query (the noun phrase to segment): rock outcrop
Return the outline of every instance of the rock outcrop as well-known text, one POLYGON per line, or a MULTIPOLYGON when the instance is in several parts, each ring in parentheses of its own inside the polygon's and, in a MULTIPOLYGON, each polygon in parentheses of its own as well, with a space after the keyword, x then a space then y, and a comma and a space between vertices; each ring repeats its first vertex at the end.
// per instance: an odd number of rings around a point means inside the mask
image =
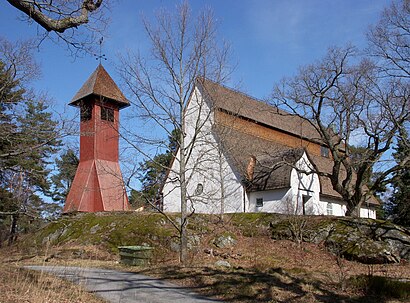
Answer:
POLYGON ((353 260, 368 264, 396 263, 401 261, 402 259, 410 261, 410 230, 386 221, 378 220, 355 218, 348 218, 344 217, 338 218, 322 217, 291 216, 279 218, 270 224, 272 232, 272 237, 276 239, 290 239, 300 241, 312 242, 317 244, 322 243, 332 252, 347 259, 353 260))

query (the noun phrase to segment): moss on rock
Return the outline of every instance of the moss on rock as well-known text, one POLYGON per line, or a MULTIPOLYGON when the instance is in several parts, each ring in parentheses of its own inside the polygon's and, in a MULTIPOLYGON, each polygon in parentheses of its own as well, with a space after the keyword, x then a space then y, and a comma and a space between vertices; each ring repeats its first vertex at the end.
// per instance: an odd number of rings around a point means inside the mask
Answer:
POLYGON ((374 264, 400 262, 401 257, 410 260, 410 231, 404 228, 387 221, 379 220, 357 218, 337 217, 327 217, 289 216, 281 221, 271 224, 272 237, 276 239, 288 239, 295 240, 295 229, 299 228, 300 238, 307 242, 318 243, 324 243, 327 248, 332 252, 348 259, 358 261, 364 263, 374 264), (304 225, 297 226, 297 219, 299 223, 304 225))

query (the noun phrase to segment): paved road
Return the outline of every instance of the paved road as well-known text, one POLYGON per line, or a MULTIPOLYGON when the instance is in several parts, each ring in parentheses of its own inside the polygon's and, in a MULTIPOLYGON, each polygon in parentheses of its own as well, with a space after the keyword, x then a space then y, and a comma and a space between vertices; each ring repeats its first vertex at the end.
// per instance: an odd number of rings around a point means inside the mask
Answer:
POLYGON ((116 303, 167 303, 171 302, 176 303, 204 303, 217 302, 219 301, 204 298, 192 292, 188 289, 163 281, 139 274, 128 272, 123 272, 112 270, 90 268, 70 267, 44 266, 25 266, 25 268, 41 271, 49 272, 63 278, 82 285, 88 290, 100 296, 109 302, 116 303))

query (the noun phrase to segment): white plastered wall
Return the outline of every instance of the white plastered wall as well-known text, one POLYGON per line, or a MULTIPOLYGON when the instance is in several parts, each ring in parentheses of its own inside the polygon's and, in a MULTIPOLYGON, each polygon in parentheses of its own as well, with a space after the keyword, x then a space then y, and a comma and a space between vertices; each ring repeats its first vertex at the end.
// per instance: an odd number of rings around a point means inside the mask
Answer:
MULTIPOLYGON (((322 214, 326 215, 341 216, 345 216, 345 215, 347 208, 345 203, 340 200, 332 198, 325 196, 321 196, 321 200, 320 203, 324 206, 326 211, 322 214)), ((360 217, 365 218, 369 218, 376 219, 376 211, 374 207, 368 206, 362 206, 360 209, 360 217)))
POLYGON ((249 193, 249 212, 272 212, 288 214, 317 214, 322 213, 322 206, 319 199, 320 185, 317 174, 311 173, 307 174, 302 171, 311 172, 313 168, 305 152, 300 159, 296 162, 295 167, 291 170, 290 183, 290 188, 253 192, 249 193), (263 199, 263 206, 257 206, 257 199, 263 199), (305 195, 307 201, 305 205, 303 205, 304 197, 305 195))
MULTIPOLYGON (((243 190, 239 177, 232 169, 224 154, 220 150, 214 134, 212 131, 213 115, 208 103, 204 101, 200 90, 196 88, 193 93, 188 108, 186 118, 186 144, 190 144, 193 138, 195 138, 194 146, 191 151, 186 150, 186 155, 190 155, 186 167, 187 188, 188 196, 188 204, 189 210, 198 213, 215 213, 213 214, 243 212, 246 207, 243 190), (201 186, 203 191, 198 191, 201 186)), ((177 171, 179 171, 180 160, 179 153, 177 154, 163 189, 163 201, 164 211, 169 212, 178 212, 181 210, 180 205, 180 190, 177 171)))

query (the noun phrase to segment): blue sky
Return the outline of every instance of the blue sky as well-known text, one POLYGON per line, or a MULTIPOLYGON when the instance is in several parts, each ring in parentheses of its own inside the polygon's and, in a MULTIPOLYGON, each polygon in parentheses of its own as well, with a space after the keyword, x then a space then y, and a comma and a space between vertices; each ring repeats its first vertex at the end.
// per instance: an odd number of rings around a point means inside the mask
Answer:
MULTIPOLYGON (((365 47, 365 33, 369 25, 376 21, 382 9, 391 1, 385 0, 259 0, 189 0, 194 11, 204 7, 212 7, 218 24, 220 38, 231 42, 233 53, 233 61, 238 63, 229 85, 234 86, 240 83, 241 90, 258 98, 264 98, 269 94, 273 84, 285 76, 292 76, 297 70, 298 66, 310 63, 323 56, 329 46, 340 46, 351 43, 360 47, 365 47)), ((58 45, 46 40, 34 54, 41 66, 42 78, 34 83, 36 88, 47 92, 59 108, 68 103, 72 97, 96 67, 98 63, 93 57, 73 58, 62 44, 58 45)), ((118 0, 113 2, 109 15, 111 19, 105 39, 103 51, 109 59, 103 63, 106 68, 115 80, 119 81, 114 68, 118 54, 128 49, 135 50, 147 48, 147 41, 141 23, 141 14, 150 19, 155 11, 162 7, 173 9, 178 1, 154 0, 144 1, 118 0)), ((20 13, 4 0, 0 4, 0 35, 10 40, 22 39, 34 37, 38 29, 18 20, 20 13)))
MULTIPOLYGON (((230 42, 233 52, 232 61, 238 63, 228 86, 239 87, 243 92, 260 99, 267 97, 271 91, 273 84, 285 76, 295 75, 299 66, 311 63, 322 57, 330 46, 341 46, 351 43, 363 49, 366 45, 365 34, 369 26, 377 20, 383 8, 389 4, 391 0, 189 0, 193 12, 205 7, 211 7, 217 20, 220 38, 230 42)), ((33 83, 36 89, 47 93, 54 103, 56 112, 69 118, 75 115, 76 109, 67 107, 67 104, 98 65, 98 61, 92 55, 74 59, 62 44, 56 44, 45 40, 34 54, 41 67, 42 77, 33 83)), ((142 26, 141 13, 149 20, 159 8, 163 7, 172 10, 179 1, 163 0, 112 0, 111 11, 108 15, 111 19, 104 41, 103 51, 109 59, 102 64, 118 84, 120 81, 114 66, 118 61, 118 54, 124 54, 128 50, 145 52, 148 48, 147 40, 142 26)), ((11 41, 35 37, 38 29, 36 25, 29 25, 17 19, 22 15, 4 0, 0 0, 0 35, 11 41)))

